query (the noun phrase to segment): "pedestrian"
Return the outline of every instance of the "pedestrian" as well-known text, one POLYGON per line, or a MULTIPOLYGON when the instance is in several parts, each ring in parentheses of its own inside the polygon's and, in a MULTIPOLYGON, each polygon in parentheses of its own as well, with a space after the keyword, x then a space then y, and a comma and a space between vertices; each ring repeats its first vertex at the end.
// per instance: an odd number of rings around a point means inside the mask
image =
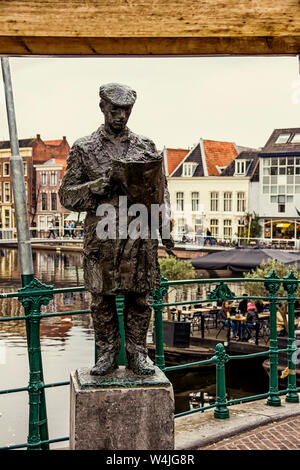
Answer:
POLYGON ((211 232, 207 227, 206 232, 206 236, 204 240, 204 245, 211 245, 212 243, 211 236, 211 232))
POLYGON ((64 227, 64 238, 65 236, 69 237, 70 231, 70 225, 68 221, 66 219, 64 227))
POLYGON ((229 302, 228 301, 224 301, 220 310, 218 314, 218 322, 222 323, 226 326, 230 326, 232 330, 233 339, 238 339, 237 332, 238 327, 237 326, 237 322, 233 320, 233 322, 231 319, 229 302))
POLYGON ((48 237, 49 239, 52 235, 54 239, 55 237, 56 239, 56 236, 54 230, 54 226, 52 221, 50 221, 48 225, 49 232, 48 233, 48 237))
POLYGON ((246 323, 245 325, 241 325, 242 335, 242 339, 246 339, 245 334, 245 329, 247 328, 250 337, 248 341, 250 343, 255 343, 257 333, 258 317, 257 309, 254 303, 250 302, 248 302, 247 307, 246 319, 246 323), (255 337, 251 337, 249 330, 253 330, 251 329, 255 330, 255 337))
POLYGON ((70 226, 70 230, 71 228, 70 233, 71 237, 74 238, 76 237, 75 228, 75 222, 76 221, 72 220, 70 226))

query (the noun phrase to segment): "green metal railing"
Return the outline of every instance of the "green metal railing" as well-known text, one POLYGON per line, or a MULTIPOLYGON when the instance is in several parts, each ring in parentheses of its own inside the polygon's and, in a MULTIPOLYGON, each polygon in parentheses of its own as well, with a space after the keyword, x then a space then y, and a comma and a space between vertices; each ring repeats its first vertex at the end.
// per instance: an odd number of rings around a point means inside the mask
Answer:
MULTIPOLYGON (((269 295, 263 296, 248 296, 252 299, 268 300, 270 307, 270 345, 267 351, 250 354, 232 356, 228 355, 222 343, 217 344, 214 355, 209 359, 202 361, 170 367, 165 366, 163 334, 163 311, 165 307, 202 303, 219 302, 243 299, 230 290, 226 283, 232 283, 234 279, 219 279, 172 281, 162 278, 160 285, 153 294, 153 302, 156 345, 155 352, 155 363, 162 370, 166 372, 208 364, 216 365, 216 400, 214 404, 201 407, 175 415, 177 417, 199 412, 215 407, 214 418, 223 419, 229 417, 228 405, 258 399, 267 398, 266 404, 270 406, 281 406, 280 395, 286 395, 285 401, 292 403, 299 403, 298 392, 300 388, 296 386, 296 365, 293 356, 300 348, 295 347, 294 306, 296 300, 300 300, 295 294, 300 281, 296 278, 291 270, 285 278, 280 279, 273 270, 263 279, 235 279, 234 283, 258 282, 263 283, 269 295), (226 400, 226 386, 225 377, 226 363, 231 360, 242 360, 262 356, 270 356, 270 368, 269 391, 263 394, 231 400, 226 400), (167 293, 170 286, 195 285, 216 284, 215 289, 208 293, 206 299, 188 301, 164 303, 163 299, 167 293), (287 349, 278 349, 277 338, 276 305, 278 300, 288 302, 288 336, 287 349), (287 389, 278 391, 278 356, 279 352, 286 352, 289 372, 287 389), (279 286, 284 288, 285 296, 278 297, 279 286)), ((0 448, 2 450, 24 448, 35 450, 48 450, 50 444, 68 440, 69 437, 49 439, 48 432, 45 392, 45 388, 69 385, 69 381, 53 383, 44 383, 41 349, 40 342, 40 323, 43 318, 67 315, 78 315, 90 313, 89 309, 51 313, 41 313, 41 305, 48 305, 55 294, 71 292, 83 292, 85 287, 75 287, 55 289, 51 286, 43 284, 34 278, 30 283, 13 293, 0 294, 0 298, 17 298, 22 304, 24 308, 24 316, 2 317, 0 321, 25 320, 26 326, 29 366, 29 383, 27 387, 1 390, 0 394, 6 394, 27 391, 29 396, 29 426, 27 443, 19 444, 0 448)), ((123 296, 117 296, 116 301, 121 339, 121 349, 119 357, 119 365, 125 364, 123 310, 123 296)))

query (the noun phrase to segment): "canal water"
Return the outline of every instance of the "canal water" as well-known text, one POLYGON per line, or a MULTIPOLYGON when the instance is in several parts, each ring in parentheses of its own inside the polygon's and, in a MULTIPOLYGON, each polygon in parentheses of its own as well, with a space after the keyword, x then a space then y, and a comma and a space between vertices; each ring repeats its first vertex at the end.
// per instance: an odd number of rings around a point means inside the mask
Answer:
MULTIPOLYGON (((94 339, 92 322, 89 314, 66 316, 61 317, 45 318, 41 321, 41 343, 45 383, 69 381, 70 371, 83 367, 91 367, 94 363, 94 339)), ((0 390, 27 386, 29 374, 25 324, 22 319, 6 322, 0 322, 0 390)), ((58 287, 83 286, 82 255, 78 252, 59 252, 43 250, 33 250, 35 275, 41 282, 58 287)), ((169 374, 175 389, 176 413, 215 402, 215 368, 200 367, 169 374)), ((28 392, 23 392, 0 394, 0 446, 12 445, 26 442, 28 430, 28 392)), ((227 368, 227 391, 229 400, 266 392, 268 388, 268 377, 262 366, 262 361, 243 361, 243 365, 234 360, 227 368)), ((46 396, 50 438, 64 437, 69 435, 69 386, 63 386, 46 389, 46 396)), ((14 292, 21 286, 17 249, 2 249, 0 257, 0 292, 14 292)), ((57 294, 48 306, 43 307, 43 313, 62 312, 89 308, 90 298, 88 292, 77 293, 57 294)), ((23 316, 23 308, 16 299, 0 299, 0 316, 23 316)), ((51 444, 51 448, 67 447, 68 443, 51 444)))

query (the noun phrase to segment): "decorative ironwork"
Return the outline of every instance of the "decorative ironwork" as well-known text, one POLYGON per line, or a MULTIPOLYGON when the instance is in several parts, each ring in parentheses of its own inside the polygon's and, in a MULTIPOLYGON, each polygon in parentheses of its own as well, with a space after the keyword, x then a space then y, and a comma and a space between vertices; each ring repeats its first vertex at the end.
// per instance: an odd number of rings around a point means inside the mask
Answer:
POLYGON ((169 287, 167 283, 168 281, 169 280, 161 275, 160 276, 160 280, 161 282, 159 286, 152 294, 153 300, 154 298, 154 303, 161 303, 164 296, 167 295, 169 287))
POLYGON ((34 278, 31 282, 24 287, 18 289, 19 294, 19 299, 25 308, 32 306, 32 311, 31 315, 37 315, 37 310, 39 310, 42 305, 47 305, 53 298, 53 292, 52 294, 53 287, 52 285, 48 285, 41 283, 38 279, 34 278), (38 295, 36 293, 40 291, 47 291, 38 295))
POLYGON ((284 289, 285 290, 286 290, 289 297, 294 295, 298 287, 298 281, 293 271, 291 269, 288 274, 282 279, 284 279, 282 284, 284 289), (285 280, 289 281, 290 282, 285 282, 285 280))
POLYGON ((231 291, 227 285, 222 282, 220 284, 216 286, 214 290, 212 292, 208 293, 207 298, 210 300, 220 302, 220 303, 226 300, 230 300, 234 298, 235 297, 235 293, 231 291))
POLYGON ((270 281, 270 280, 273 282, 265 282, 264 284, 267 291, 270 292, 271 296, 276 296, 277 293, 280 287, 281 281, 279 277, 277 276, 276 272, 272 269, 269 273, 265 278, 265 280, 270 281))

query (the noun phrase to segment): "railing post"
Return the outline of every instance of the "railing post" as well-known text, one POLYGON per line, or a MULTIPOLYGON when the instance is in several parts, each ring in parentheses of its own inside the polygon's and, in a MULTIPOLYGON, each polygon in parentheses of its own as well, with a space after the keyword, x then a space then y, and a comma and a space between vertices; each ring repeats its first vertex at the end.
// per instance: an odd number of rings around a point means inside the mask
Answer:
MULTIPOLYGON (((297 279, 292 271, 290 271, 284 279, 288 280, 293 282, 283 282, 283 288, 287 291, 288 297, 288 348, 293 348, 295 345, 295 327, 294 323, 295 315, 294 309, 295 297, 295 293, 298 287, 298 283, 297 279)), ((293 359, 294 355, 294 351, 289 351, 287 357, 288 355, 288 368, 289 372, 288 377, 288 392, 286 396, 285 401, 289 403, 299 403, 299 397, 296 391, 296 365, 293 359)))
POLYGON ((116 306, 118 317, 119 327, 120 337, 121 339, 120 350, 118 358, 118 364, 120 365, 124 365, 126 364, 125 343, 125 338, 124 321, 123 317, 124 303, 124 296, 122 295, 117 295, 116 298, 116 306))
POLYGON ((165 369, 164 344, 163 341, 163 324, 162 315, 163 307, 160 305, 163 301, 163 297, 167 294, 168 290, 167 279, 161 276, 161 283, 159 287, 154 291, 152 295, 154 300, 154 303, 159 305, 154 306, 155 335, 155 346, 156 344, 155 353, 155 363, 163 372, 165 369))
POLYGON ((215 349, 216 367, 216 407, 214 413, 214 417, 220 419, 224 419, 229 418, 229 411, 226 404, 226 393, 225 370, 225 363, 228 359, 225 349, 224 345, 221 343, 217 344, 215 349))
POLYGON ((270 395, 266 403, 270 406, 280 406, 281 402, 280 398, 278 394, 278 354, 277 331, 277 292, 280 287, 280 280, 273 269, 269 273, 265 278, 265 280, 270 280, 273 282, 265 282, 265 288, 270 294, 270 363, 269 391, 270 395))
POLYGON ((40 444, 40 441, 44 441, 49 439, 48 432, 46 408, 43 373, 42 360, 40 344, 40 309, 41 305, 47 305, 53 297, 52 291, 54 286, 48 286, 35 279, 25 287, 19 289, 19 293, 24 294, 18 298, 24 307, 26 317, 27 315, 26 324, 28 333, 28 349, 30 374, 29 381, 29 422, 28 443, 30 449, 39 450, 49 450, 49 444, 40 444), (31 293, 41 290, 49 290, 49 294, 35 295, 31 293))

